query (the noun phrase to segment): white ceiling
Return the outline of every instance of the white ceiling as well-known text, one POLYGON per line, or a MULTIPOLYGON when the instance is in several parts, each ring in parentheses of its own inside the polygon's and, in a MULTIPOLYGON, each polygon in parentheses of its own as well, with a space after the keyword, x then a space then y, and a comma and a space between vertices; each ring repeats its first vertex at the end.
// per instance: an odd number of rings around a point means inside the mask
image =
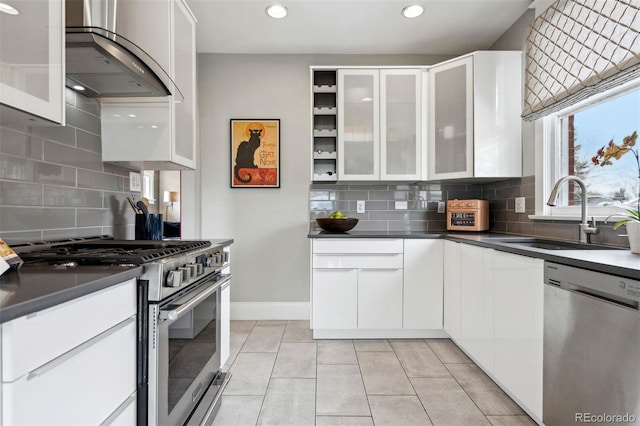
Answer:
POLYGON ((532 0, 279 0, 267 1, 245 0, 187 0, 197 19, 197 52, 254 54, 258 53, 305 54, 431 54, 456 55, 489 48, 526 10, 532 0), (270 18, 265 14, 265 7, 274 3, 285 5, 289 12, 286 18, 278 20, 270 18), (411 3, 422 4, 426 12, 420 17, 413 19, 404 18, 400 13, 402 8, 411 3))

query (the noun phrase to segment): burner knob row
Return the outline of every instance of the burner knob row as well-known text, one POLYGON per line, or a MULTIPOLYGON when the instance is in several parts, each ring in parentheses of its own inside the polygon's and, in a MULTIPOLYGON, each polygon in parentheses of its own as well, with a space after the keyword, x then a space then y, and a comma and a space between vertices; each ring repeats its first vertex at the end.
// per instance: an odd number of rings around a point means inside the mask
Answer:
POLYGON ((169 271, 166 278, 165 285, 168 287, 179 287, 181 284, 186 283, 195 278, 204 274, 204 265, 197 263, 190 263, 192 264, 187 264, 182 267, 180 267, 173 271, 169 271))

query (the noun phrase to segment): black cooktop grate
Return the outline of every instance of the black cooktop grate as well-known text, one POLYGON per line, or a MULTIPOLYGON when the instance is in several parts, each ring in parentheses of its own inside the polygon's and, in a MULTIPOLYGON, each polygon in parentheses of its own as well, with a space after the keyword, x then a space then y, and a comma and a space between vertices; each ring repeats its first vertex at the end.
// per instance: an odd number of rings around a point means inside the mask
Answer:
POLYGON ((47 262, 51 263, 74 262, 87 265, 98 264, 142 264, 208 247, 212 243, 208 241, 182 241, 178 240, 166 241, 114 240, 100 240, 56 245, 39 249, 21 252, 18 254, 26 263, 37 262, 47 262))

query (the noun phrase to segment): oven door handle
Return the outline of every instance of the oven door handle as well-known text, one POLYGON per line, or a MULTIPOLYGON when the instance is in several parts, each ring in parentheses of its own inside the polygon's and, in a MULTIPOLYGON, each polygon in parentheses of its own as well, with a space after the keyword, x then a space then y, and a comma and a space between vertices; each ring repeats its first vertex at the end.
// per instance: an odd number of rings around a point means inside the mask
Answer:
POLYGON ((228 275, 223 278, 214 282, 211 286, 200 292, 195 296, 179 306, 177 308, 169 310, 160 310, 159 317, 162 320, 166 320, 175 321, 187 312, 193 309, 197 305, 207 298, 220 288, 224 284, 231 280, 231 275, 228 275))

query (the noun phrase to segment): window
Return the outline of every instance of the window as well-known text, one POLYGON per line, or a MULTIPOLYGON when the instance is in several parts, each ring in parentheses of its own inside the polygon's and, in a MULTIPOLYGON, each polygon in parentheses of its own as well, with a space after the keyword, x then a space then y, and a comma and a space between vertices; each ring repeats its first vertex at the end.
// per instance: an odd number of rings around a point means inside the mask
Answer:
POLYGON ((148 199, 150 204, 155 204, 156 199, 155 194, 155 171, 151 170, 141 170, 142 176, 142 183, 141 196, 148 199))
MULTIPOLYGON (((548 137, 544 158, 548 163, 544 187, 545 193, 542 203, 546 203, 548 195, 555 182, 563 176, 572 175, 579 177, 586 183, 586 198, 590 216, 605 216, 618 211, 620 207, 636 206, 638 194, 638 168, 634 155, 628 154, 604 167, 592 164, 592 159, 600 148, 608 144, 610 140, 619 145, 625 136, 631 135, 635 131, 640 131, 640 89, 636 82, 635 87, 611 91, 578 106, 561 112, 553 116, 545 118, 545 127, 548 137)), ((561 215, 580 216, 578 211, 584 197, 579 186, 572 181, 562 186, 556 207, 552 208, 546 206, 541 210, 547 215, 561 215)))

